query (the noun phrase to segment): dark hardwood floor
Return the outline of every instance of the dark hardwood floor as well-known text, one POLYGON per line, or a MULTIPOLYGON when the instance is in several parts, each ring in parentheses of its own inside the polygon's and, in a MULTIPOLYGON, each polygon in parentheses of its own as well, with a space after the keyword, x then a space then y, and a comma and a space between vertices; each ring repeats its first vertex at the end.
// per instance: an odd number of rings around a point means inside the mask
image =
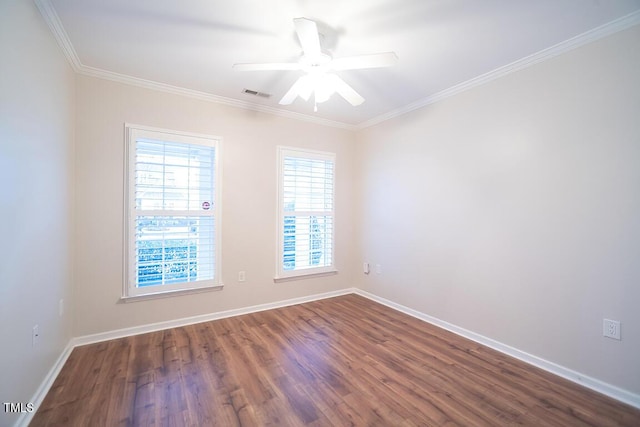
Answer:
POLYGON ((640 426, 640 411, 473 342, 356 295, 347 295, 334 298, 79 347, 74 350, 32 421, 31 426, 341 426, 345 425, 414 426, 492 426, 515 425, 546 426, 640 426))

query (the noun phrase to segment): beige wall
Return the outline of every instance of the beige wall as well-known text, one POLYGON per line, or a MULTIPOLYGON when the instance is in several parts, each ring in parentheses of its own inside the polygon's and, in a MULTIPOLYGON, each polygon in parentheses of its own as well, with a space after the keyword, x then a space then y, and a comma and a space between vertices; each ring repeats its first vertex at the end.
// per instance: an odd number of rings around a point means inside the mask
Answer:
POLYGON ((352 132, 235 108, 88 77, 77 77, 77 137, 76 158, 77 170, 76 237, 77 265, 75 278, 76 312, 74 334, 78 336, 260 304, 351 287, 353 260, 353 205, 352 174, 355 151, 352 132), (223 138, 222 219, 222 276, 225 290, 122 304, 118 302, 122 292, 123 250, 123 204, 124 122, 219 136, 223 138), (280 283, 274 283, 276 255, 276 189, 277 177, 276 148, 278 144, 336 152, 336 263, 339 275, 280 283), (246 282, 238 283, 237 278, 240 270, 246 271, 246 282))
POLYGON ((358 137, 359 183, 359 259, 381 264, 382 274, 359 275, 359 286, 378 295, 540 357, 636 393, 640 393, 640 261, 640 25, 620 33, 406 115, 359 132, 358 137), (622 342, 602 337, 602 318, 622 321, 622 342))
MULTIPOLYGON (((430 106, 357 133, 307 123, 82 76, 74 76, 31 1, 10 1, 0 3, 0 179, 0 217, 4 244, 0 250, 0 342, 11 343, 12 351, 0 354, 0 401, 28 402, 70 338, 357 286, 386 298, 635 393, 640 393, 640 312, 634 306, 640 299, 640 190, 640 85, 638 81, 640 28, 634 28, 430 106), (223 138, 222 255, 223 291, 122 304, 124 122, 215 135, 223 138), (337 152, 337 275, 274 284, 276 242, 276 145, 296 146, 337 152), (602 317, 621 320, 623 341, 602 338, 602 317), (362 260, 381 265, 381 273, 361 274, 362 260), (31 326, 40 324, 41 342, 34 350, 31 345, 31 326), (58 316, 58 300, 65 299, 65 314, 58 316), (247 282, 236 282, 239 270, 246 270, 247 282)), ((15 418, 0 412, 0 425, 10 424, 15 418)))
MULTIPOLYGON (((71 237, 73 122, 73 110, 74 75, 32 1, 0 1, 0 125, 0 270, 0 402, 28 402, 71 338, 71 237), (40 331, 40 343, 32 348, 32 327, 38 323, 40 331), (59 299, 65 299, 66 310, 64 316, 58 316, 59 299)), ((10 425, 18 417, 5 413, 3 405, 0 409, 0 425, 10 425)))

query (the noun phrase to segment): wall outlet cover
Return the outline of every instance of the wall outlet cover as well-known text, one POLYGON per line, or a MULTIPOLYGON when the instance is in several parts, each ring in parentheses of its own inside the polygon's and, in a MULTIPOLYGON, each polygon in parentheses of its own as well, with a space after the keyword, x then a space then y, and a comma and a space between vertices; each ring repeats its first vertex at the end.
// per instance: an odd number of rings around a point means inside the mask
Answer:
POLYGON ((621 340, 620 327, 620 322, 618 321, 607 319, 603 319, 603 335, 612 339, 621 340))

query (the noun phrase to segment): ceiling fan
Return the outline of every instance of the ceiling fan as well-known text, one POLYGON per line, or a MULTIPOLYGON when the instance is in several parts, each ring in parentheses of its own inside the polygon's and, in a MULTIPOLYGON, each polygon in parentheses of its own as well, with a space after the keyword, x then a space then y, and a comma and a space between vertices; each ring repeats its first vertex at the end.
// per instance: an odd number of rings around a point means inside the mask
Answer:
POLYGON ((292 86, 278 103, 282 105, 290 105, 298 95, 306 101, 314 94, 314 111, 317 111, 317 104, 328 100, 333 93, 337 93, 354 106, 361 105, 365 99, 334 72, 346 70, 385 67, 394 65, 398 59, 395 53, 391 52, 335 58, 322 50, 316 22, 305 18, 295 18, 294 23, 296 32, 304 53, 298 62, 288 63, 241 63, 232 65, 234 69, 241 71, 288 70, 300 70, 306 72, 292 86))

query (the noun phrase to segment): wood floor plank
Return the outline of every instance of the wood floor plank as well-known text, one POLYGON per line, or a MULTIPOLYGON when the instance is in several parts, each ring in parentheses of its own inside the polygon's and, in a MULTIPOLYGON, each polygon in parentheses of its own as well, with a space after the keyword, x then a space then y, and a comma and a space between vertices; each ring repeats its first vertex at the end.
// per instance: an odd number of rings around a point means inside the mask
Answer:
POLYGON ((347 295, 339 297, 114 340, 75 348, 32 420, 32 426, 439 426, 640 426, 640 411, 486 347, 359 296, 347 295))

